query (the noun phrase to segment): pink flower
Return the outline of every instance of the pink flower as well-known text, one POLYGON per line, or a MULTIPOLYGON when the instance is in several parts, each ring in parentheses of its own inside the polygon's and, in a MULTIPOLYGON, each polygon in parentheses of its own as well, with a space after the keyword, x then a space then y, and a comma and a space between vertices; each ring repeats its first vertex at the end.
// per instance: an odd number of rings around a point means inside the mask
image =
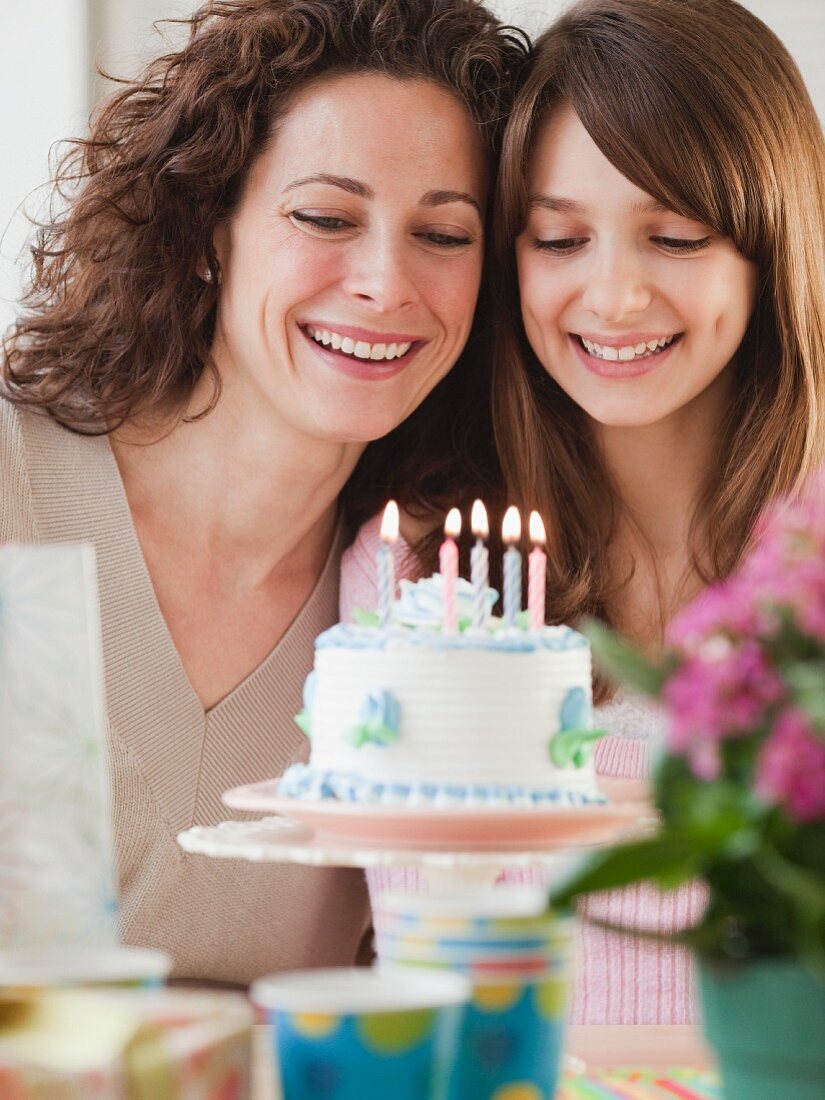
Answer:
POLYGON ((796 708, 786 708, 779 716, 770 735, 762 749, 757 766, 757 792, 766 800, 784 805, 789 816, 799 822, 825 821, 825 741, 812 731, 807 714, 796 708))
POLYGON ((714 778, 719 772, 718 742, 728 738, 745 736, 758 729, 765 720, 767 709, 782 698, 784 691, 782 681, 769 666, 762 648, 754 640, 732 644, 718 637, 719 645, 706 644, 704 653, 689 658, 673 673, 663 689, 663 699, 668 711, 669 728, 668 745, 672 752, 688 757, 695 775, 705 779, 714 778))
POLYGON ((687 654, 700 654, 708 641, 719 637, 767 637, 774 633, 777 625, 776 617, 765 610, 755 598, 751 585, 741 583, 738 576, 709 586, 690 604, 681 610, 670 623, 667 633, 667 643, 687 654))

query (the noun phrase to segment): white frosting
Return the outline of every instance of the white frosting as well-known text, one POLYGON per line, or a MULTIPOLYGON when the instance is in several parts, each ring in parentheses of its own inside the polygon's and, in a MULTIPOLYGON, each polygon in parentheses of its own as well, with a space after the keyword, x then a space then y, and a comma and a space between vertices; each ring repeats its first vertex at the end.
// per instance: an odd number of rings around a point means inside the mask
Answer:
POLYGON ((557 768, 550 759, 549 742, 558 731, 561 706, 570 688, 582 688, 590 711, 591 671, 589 647, 584 644, 568 649, 445 648, 435 637, 432 645, 423 644, 420 634, 413 643, 395 642, 386 648, 334 645, 317 650, 311 716, 311 767, 318 773, 339 773, 386 785, 412 784, 507 786, 533 791, 570 791, 598 798, 592 754, 584 766, 557 768), (357 725, 365 696, 389 691, 400 706, 400 720, 397 739, 386 744, 366 743, 356 748, 347 734, 357 725))

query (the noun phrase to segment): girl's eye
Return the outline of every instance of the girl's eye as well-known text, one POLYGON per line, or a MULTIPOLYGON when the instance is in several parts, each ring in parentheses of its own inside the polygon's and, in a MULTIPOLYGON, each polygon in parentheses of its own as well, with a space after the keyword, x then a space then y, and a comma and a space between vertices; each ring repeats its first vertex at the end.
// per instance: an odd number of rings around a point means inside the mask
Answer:
POLYGON ((676 253, 685 253, 698 251, 706 247, 710 242, 711 238, 707 237, 696 239, 685 239, 660 236, 655 236, 651 238, 659 246, 676 253))
POLYGON ((352 227, 352 223, 341 217, 332 215, 324 215, 301 211, 293 211, 290 216, 294 220, 302 224, 307 224, 324 232, 333 232, 352 227))
POLYGON ((587 243, 587 238, 573 237, 568 238, 546 239, 538 238, 534 240, 533 245, 537 250, 553 254, 560 255, 570 253, 587 243))
POLYGON ((440 248, 450 249, 469 245, 473 243, 473 238, 465 235, 455 235, 433 231, 416 234, 423 240, 440 248))

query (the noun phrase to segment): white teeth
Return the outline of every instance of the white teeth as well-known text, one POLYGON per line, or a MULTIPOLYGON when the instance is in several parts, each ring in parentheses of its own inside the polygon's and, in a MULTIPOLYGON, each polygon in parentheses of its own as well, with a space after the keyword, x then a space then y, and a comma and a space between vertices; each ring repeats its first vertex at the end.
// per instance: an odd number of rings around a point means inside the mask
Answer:
POLYGON ((344 337, 333 331, 307 326, 306 331, 315 342, 356 357, 363 360, 382 361, 395 359, 407 353, 412 346, 412 342, 394 343, 389 344, 383 343, 371 344, 365 341, 356 341, 349 337, 344 337))
POLYGON ((629 362, 639 357, 644 358, 657 353, 664 348, 670 345, 675 338, 675 335, 625 346, 601 345, 580 336, 582 344, 591 356, 609 361, 629 362))

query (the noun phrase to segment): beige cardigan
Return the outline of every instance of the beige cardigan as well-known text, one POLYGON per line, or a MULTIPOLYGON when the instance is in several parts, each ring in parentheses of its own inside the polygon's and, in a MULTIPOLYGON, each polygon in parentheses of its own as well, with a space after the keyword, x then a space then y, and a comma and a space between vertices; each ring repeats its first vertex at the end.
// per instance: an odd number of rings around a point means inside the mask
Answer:
POLYGON ((176 844, 175 834, 195 824, 208 825, 234 815, 219 802, 222 790, 279 774, 293 760, 306 758, 308 744, 291 719, 300 710, 302 683, 311 666, 314 636, 338 620, 339 538, 313 592, 275 649, 248 678, 206 714, 187 678, 159 608, 135 532, 119 473, 107 438, 77 436, 45 417, 16 409, 0 397, 0 541, 93 543, 97 550, 110 737, 114 819, 120 882, 123 941, 163 949, 173 955, 175 976, 244 983, 278 969, 353 963, 368 923, 368 901, 362 872, 220 860, 185 854, 176 844))

